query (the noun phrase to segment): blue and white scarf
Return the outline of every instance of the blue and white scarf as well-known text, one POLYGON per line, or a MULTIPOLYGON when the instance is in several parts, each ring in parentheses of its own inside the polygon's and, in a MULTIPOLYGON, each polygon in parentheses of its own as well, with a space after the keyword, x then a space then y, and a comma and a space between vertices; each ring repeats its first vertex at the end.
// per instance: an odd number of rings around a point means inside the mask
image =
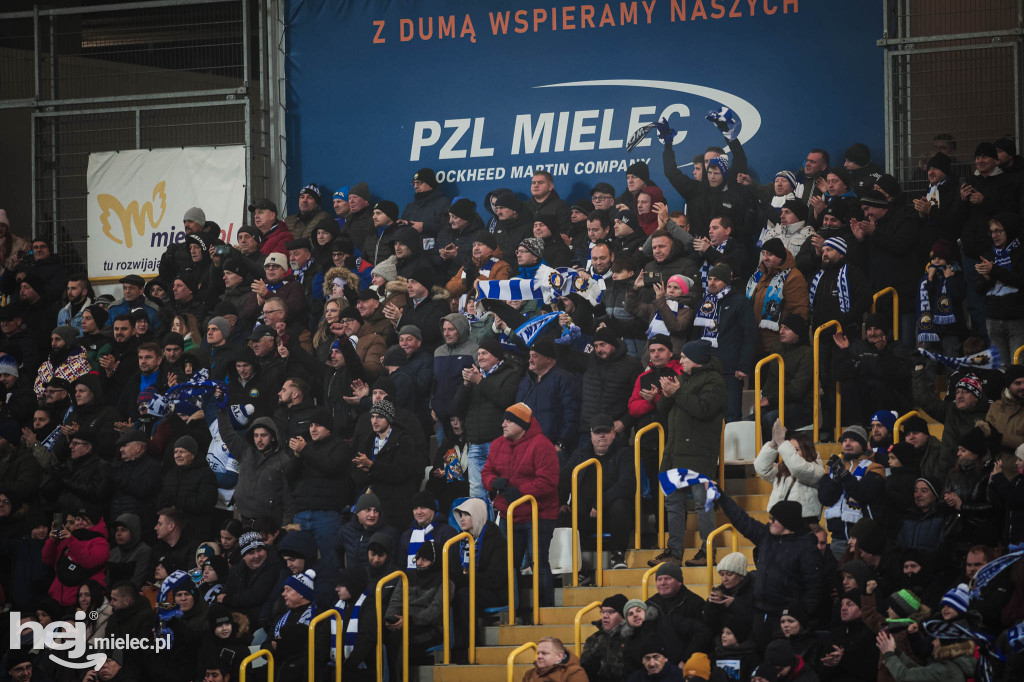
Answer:
MULTIPOLYGON (((368 594, 365 590, 352 605, 343 637, 343 660, 348 658, 354 648, 358 636, 359 624, 359 614, 368 594)), ((330 658, 331 662, 336 664, 337 653, 334 644, 336 642, 337 628, 336 620, 332 618, 330 622, 331 634, 331 650, 330 658)), ((344 622, 345 612, 348 606, 345 600, 339 600, 335 605, 344 622)), ((365 668, 365 663, 360 663, 359 668, 365 668)))
POLYGON ((929 637, 944 640, 964 641, 971 640, 977 648, 975 655, 977 661, 976 676, 969 678, 980 682, 991 682, 993 678, 993 663, 997 661, 1006 661, 1005 655, 999 649, 994 637, 980 629, 972 627, 964 618, 951 621, 939 620, 933 620, 922 623, 922 627, 929 637))
MULTIPOLYGON (((315 604, 310 602, 303 611, 296 622, 299 625, 309 625, 315 612, 315 604)), ((291 613, 290 609, 279 619, 275 625, 273 633, 274 639, 278 639, 282 629, 286 624, 291 613)))
POLYGON ((66 424, 73 411, 73 407, 68 407, 58 426, 54 428, 52 432, 40 443, 46 450, 52 452, 58 440, 62 433, 60 427, 60 425, 66 424))
POLYGON ((996 346, 992 346, 986 350, 968 356, 954 357, 945 356, 925 349, 918 349, 920 353, 950 368, 987 369, 999 369, 1001 365, 1001 354, 996 346))
POLYGON ((929 280, 927 274, 921 278, 919 286, 918 319, 918 342, 937 342, 941 339, 934 329, 938 326, 943 326, 955 323, 956 319, 952 309, 952 302, 947 290, 947 280, 942 272, 938 272, 939 291, 935 306, 935 314, 932 313, 932 304, 929 285, 929 280))
POLYGON ((974 586, 970 592, 970 596, 973 601, 981 598, 981 591, 995 578, 1001 573, 1019 560, 1024 559, 1024 549, 1018 545, 1010 547, 1011 552, 993 560, 981 568, 976 574, 974 580, 974 586))
MULTIPOLYGON (((647 331, 647 338, 649 339, 655 335, 659 334, 670 335, 670 333, 659 310, 655 307, 655 313, 649 324, 647 331)), ((678 312, 681 304, 677 301, 666 299, 665 303, 670 310, 678 316, 678 312)), ((681 307, 685 308, 688 307, 684 305, 681 307)))
MULTIPOLYGON (((852 498, 848 498, 844 487, 839 500, 836 503, 825 508, 824 515, 826 519, 839 518, 846 524, 853 524, 860 520, 867 511, 870 518, 870 510, 863 506, 857 501, 852 498)), ((873 462, 873 458, 866 458, 859 461, 858 465, 851 473, 856 480, 860 481, 867 472, 868 468, 873 462)))
POLYGON ((660 473, 658 477, 660 485, 664 493, 668 495, 678 490, 695 485, 707 484, 707 495, 705 503, 705 511, 712 511, 714 503, 720 496, 720 492, 715 482, 700 473, 684 468, 674 468, 660 473))
MULTIPOLYGON (((701 276, 702 288, 706 291, 708 283, 708 275, 711 265, 705 254, 705 260, 701 267, 701 276)), ((720 245, 711 247, 718 251, 720 254, 723 253, 729 240, 728 239, 720 245)))
MULTIPOLYGON (((459 545, 460 560, 464 573, 469 571, 469 545, 468 540, 463 539, 459 545)), ((483 537, 487 527, 486 523, 481 529, 480 535, 474 538, 475 544, 475 565, 478 570, 480 566, 480 559, 483 537)))
POLYGON ((698 311, 693 325, 703 328, 701 338, 709 341, 714 348, 718 348, 718 342, 721 301, 731 290, 731 286, 727 286, 717 294, 706 293, 704 301, 698 311))
MULTIPOLYGON (((785 283, 791 271, 791 268, 777 272, 769 282, 768 289, 763 302, 759 327, 776 331, 779 329, 779 323, 783 309, 783 299, 785 283)), ((758 268, 747 282, 746 295, 748 300, 752 300, 757 286, 766 273, 758 268)))
POLYGON ((426 527, 421 529, 414 527, 411 529, 411 533, 407 557, 406 569, 416 569, 416 564, 415 558, 418 550, 426 541, 431 541, 434 539, 432 533, 434 529, 433 523, 429 523, 426 527))
POLYGON ((478 298, 506 300, 541 300, 548 305, 555 299, 575 292, 595 305, 600 301, 605 288, 594 277, 584 277, 572 268, 553 268, 541 263, 532 277, 516 277, 505 280, 491 280, 477 283, 478 298))
MULTIPOLYGON (((993 265, 1004 269, 1008 271, 1012 271, 1012 262, 1011 257, 1013 252, 1020 246, 1019 238, 1014 240, 1004 248, 994 248, 995 257, 993 261, 993 265)), ((987 294, 989 296, 1003 296, 1018 292, 1018 288, 1007 285, 1000 281, 996 281, 993 287, 987 294)))
MULTIPOLYGON (((840 312, 844 313, 849 313, 851 304, 848 277, 848 264, 843 264, 839 269, 836 282, 838 288, 840 312)), ((824 268, 816 274, 811 283, 809 293, 809 297, 812 310, 813 310, 817 288, 819 283, 825 272, 824 268)))

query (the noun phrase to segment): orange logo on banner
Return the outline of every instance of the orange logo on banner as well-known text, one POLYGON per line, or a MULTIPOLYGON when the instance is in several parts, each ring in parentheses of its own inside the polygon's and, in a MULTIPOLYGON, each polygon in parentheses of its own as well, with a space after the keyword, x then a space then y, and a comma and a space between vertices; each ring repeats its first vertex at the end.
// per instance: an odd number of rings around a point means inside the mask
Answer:
POLYGON ((160 223, 165 214, 167 198, 165 191, 165 181, 161 181, 154 186, 152 200, 140 205, 139 202, 133 200, 125 207, 115 196, 108 194, 97 194, 97 202, 102 211, 100 218, 103 234, 108 238, 116 243, 131 247, 133 243, 132 225, 139 236, 144 235, 147 223, 154 230, 160 223), (124 237, 123 241, 113 233, 109 218, 111 212, 115 213, 120 221, 124 237), (159 203, 160 214, 154 221, 154 207, 155 203, 159 203))

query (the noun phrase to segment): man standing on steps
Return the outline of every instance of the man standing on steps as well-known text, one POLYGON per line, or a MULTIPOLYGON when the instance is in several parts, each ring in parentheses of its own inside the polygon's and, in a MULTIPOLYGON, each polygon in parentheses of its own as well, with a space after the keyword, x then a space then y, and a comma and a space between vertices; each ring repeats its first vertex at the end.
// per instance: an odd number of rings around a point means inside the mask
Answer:
MULTIPOLYGON (((666 425, 666 446, 661 471, 683 467, 712 478, 716 475, 727 396, 719 360, 712 355, 710 342, 699 340, 684 344, 680 357, 683 373, 678 376, 664 376, 659 379, 662 398, 657 404, 658 419, 666 425)), ((705 541, 715 527, 714 511, 704 511, 707 491, 703 485, 693 485, 676 491, 665 497, 665 506, 668 514, 669 548, 648 563, 653 567, 662 562, 680 564, 683 555, 686 527, 686 491, 690 490, 697 513, 701 544, 695 556, 686 562, 686 566, 705 566, 710 559, 705 554, 705 541)))

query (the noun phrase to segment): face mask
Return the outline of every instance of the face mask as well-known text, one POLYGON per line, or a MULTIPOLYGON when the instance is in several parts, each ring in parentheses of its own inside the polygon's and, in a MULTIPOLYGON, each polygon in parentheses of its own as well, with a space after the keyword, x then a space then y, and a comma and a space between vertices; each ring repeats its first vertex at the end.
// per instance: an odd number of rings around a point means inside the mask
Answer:
POLYGON ((976 461, 964 458, 958 461, 958 468, 962 471, 966 472, 973 471, 976 467, 977 463, 976 461))

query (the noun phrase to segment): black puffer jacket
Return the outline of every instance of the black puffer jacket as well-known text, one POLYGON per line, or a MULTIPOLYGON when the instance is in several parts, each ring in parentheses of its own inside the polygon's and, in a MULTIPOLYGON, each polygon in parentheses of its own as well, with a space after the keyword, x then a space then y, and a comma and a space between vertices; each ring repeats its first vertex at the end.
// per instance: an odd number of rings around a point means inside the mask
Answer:
POLYGON ((110 465, 106 462, 94 451, 88 455, 75 459, 69 459, 63 462, 52 471, 50 479, 43 484, 43 495, 49 501, 55 501, 57 508, 71 510, 78 509, 84 504, 93 504, 105 507, 113 490, 113 477, 110 465))
POLYGON ((754 590, 753 605, 756 610, 777 615, 792 602, 794 597, 799 597, 808 613, 814 613, 818 606, 821 578, 821 554, 817 551, 816 537, 808 532, 800 534, 772 535, 767 525, 754 520, 727 495, 723 494, 719 501, 724 512, 740 532, 755 544, 757 570, 754 574, 754 590))
POLYGON ((477 384, 461 385, 456 393, 453 405, 453 412, 463 416, 467 442, 472 444, 489 443, 502 435, 501 425, 506 408, 514 403, 520 379, 518 372, 509 363, 504 363, 477 384))
POLYGON ((652 595, 646 603, 656 606, 660 613, 656 635, 666 642, 676 639, 681 645, 668 653, 670 660, 673 664, 687 660, 694 652, 710 650, 712 635, 710 631, 702 621, 703 600, 683 586, 674 597, 666 598, 659 594, 652 595))
POLYGON ((278 427, 268 416, 255 419, 249 427, 244 438, 233 429, 226 411, 218 411, 218 422, 221 438, 239 464, 238 478, 233 494, 234 507, 243 517, 252 518, 267 516, 279 522, 283 520, 284 504, 286 494, 285 473, 291 457, 285 452, 278 427), (273 441, 267 452, 260 453, 253 444, 252 431, 258 427, 266 428, 273 436, 273 441))
POLYGON ((144 451, 139 458, 130 461, 120 460, 115 464, 113 472, 114 493, 110 503, 110 513, 109 518, 116 519, 125 513, 135 514, 142 522, 152 525, 156 518, 156 499, 161 487, 162 474, 160 465, 144 451))
POLYGON ((446 282, 457 274, 460 268, 472 259, 473 244, 486 230, 482 219, 475 213, 466 226, 459 230, 455 230, 447 222, 440 228, 435 241, 435 247, 429 253, 429 259, 438 274, 438 282, 446 282), (442 259, 439 254, 439 250, 450 244, 454 244, 458 249, 456 258, 446 260, 442 259))
POLYGON ((687 176, 678 168, 674 150, 671 143, 665 145, 663 153, 663 168, 666 176, 670 183, 685 200, 692 233, 696 236, 707 237, 710 220, 715 216, 726 215, 731 218, 734 226, 733 236, 742 240, 746 232, 745 225, 747 207, 752 198, 745 188, 733 181, 734 171, 746 170, 746 157, 737 141, 729 145, 735 156, 733 166, 730 170, 730 176, 718 187, 712 188, 708 183, 706 174, 701 182, 687 176))
POLYGON ((165 472, 158 501, 158 507, 175 506, 187 515, 190 536, 196 538, 209 537, 213 509, 217 501, 217 485, 215 476, 202 453, 197 453, 193 460, 185 466, 174 466, 165 472))
POLYGON ((516 217, 505 220, 498 220, 494 235, 498 246, 511 268, 513 277, 518 271, 517 260, 514 252, 522 240, 532 236, 532 215, 524 209, 516 217))
MULTIPOLYGON (((448 213, 451 201, 436 188, 425 192, 416 193, 414 200, 405 206, 401 215, 401 219, 411 222, 423 222, 423 227, 422 233, 424 237, 431 237, 439 234, 447 224, 448 213)), ((438 245, 444 245, 438 239, 438 245)))
POLYGON ((381 503, 381 512, 385 522, 397 529, 396 536, 406 528, 411 510, 411 501, 423 476, 423 470, 420 466, 420 454, 416 453, 405 430, 397 425, 392 425, 392 429, 386 442, 377 454, 373 456, 375 434, 371 432, 365 439, 357 444, 357 452, 362 453, 373 459, 373 464, 369 471, 353 470, 352 477, 359 491, 371 486, 381 503))
POLYGON ((636 379, 642 370, 639 360, 627 354, 625 346, 619 338, 615 344, 615 349, 607 359, 600 359, 595 352, 586 355, 586 367, 582 375, 582 390, 579 429, 581 433, 589 431, 591 420, 596 414, 604 414, 623 422, 628 434, 632 426, 632 419, 628 412, 628 400, 631 395, 636 379))
POLYGON ((287 506, 289 516, 300 510, 333 510, 340 511, 353 502, 353 485, 350 473, 350 465, 353 454, 348 443, 333 435, 321 440, 308 442, 299 455, 289 458, 286 468, 290 489, 287 506))

